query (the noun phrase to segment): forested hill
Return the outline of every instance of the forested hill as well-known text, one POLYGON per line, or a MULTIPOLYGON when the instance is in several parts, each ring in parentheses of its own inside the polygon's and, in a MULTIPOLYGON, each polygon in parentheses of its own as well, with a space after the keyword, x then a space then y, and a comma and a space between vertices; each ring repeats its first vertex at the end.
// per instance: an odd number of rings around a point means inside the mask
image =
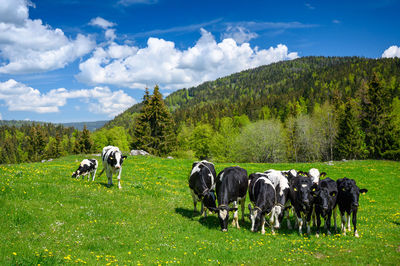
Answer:
MULTIPOLYGON (((175 92, 166 97, 165 101, 170 108, 177 124, 183 122, 195 124, 200 121, 211 123, 216 119, 222 117, 246 114, 253 121, 259 119, 271 117, 278 117, 284 120, 297 107, 307 108, 306 113, 311 113, 316 103, 322 103, 328 100, 332 102, 345 102, 349 98, 356 98, 357 92, 372 76, 374 72, 380 76, 385 85, 391 87, 395 96, 400 94, 400 58, 382 59, 372 59, 356 57, 304 57, 294 60, 280 62, 251 69, 237 73, 187 89, 182 89, 175 92)), ((136 112, 140 111, 140 105, 135 105, 107 124, 107 127, 131 125, 136 112)))

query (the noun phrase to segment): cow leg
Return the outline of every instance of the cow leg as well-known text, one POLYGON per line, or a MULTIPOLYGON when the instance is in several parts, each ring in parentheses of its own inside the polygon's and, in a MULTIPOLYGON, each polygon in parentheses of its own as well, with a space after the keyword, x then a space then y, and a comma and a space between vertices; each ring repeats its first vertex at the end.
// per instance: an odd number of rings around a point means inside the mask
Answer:
POLYGON ((330 229, 331 227, 331 221, 332 211, 331 209, 328 213, 327 218, 325 218, 325 223, 327 226, 327 235, 331 235, 330 229))
POLYGON ((289 217, 289 210, 287 210, 289 209, 285 210, 285 214, 287 222, 287 227, 290 231, 292 228, 291 223, 289 217))
POLYGON ((204 204, 202 200, 201 202, 201 216, 204 214, 205 217, 207 217, 207 214, 205 210, 204 209, 204 204))
POLYGON ((347 214, 347 231, 350 232, 351 230, 351 226, 350 222, 351 218, 351 212, 347 214))
MULTIPOLYGON (((318 212, 316 212, 317 225, 316 232, 316 236, 318 239, 320 231, 321 220, 320 213, 318 212)), ((326 225, 326 222, 325 223, 326 225)))
POLYGON ((317 223, 316 220, 316 216, 315 207, 312 207, 312 213, 311 217, 313 224, 314 228, 315 227, 317 223))
POLYGON ((337 207, 335 207, 333 211, 333 215, 334 225, 335 234, 337 231, 337 226, 336 219, 337 211, 337 207))
POLYGON ((346 235, 346 226, 345 228, 346 221, 346 217, 344 212, 341 212, 341 228, 343 235, 346 235))
POLYGON ((261 234, 264 235, 265 233, 265 215, 262 215, 261 220, 262 218, 261 230, 261 234))
POLYGON ((244 218, 245 204, 245 196, 241 201, 241 211, 242 217, 241 215, 242 222, 244 222, 244 218))
POLYGON ((303 220, 301 216, 301 213, 297 211, 295 211, 298 225, 299 234, 302 235, 302 232, 303 220))
POLYGON ((352 220, 354 228, 354 233, 355 237, 357 237, 358 239, 359 235, 357 231, 357 225, 356 227, 357 219, 357 210, 354 210, 353 213, 352 220))
POLYGON ((121 176, 122 168, 120 168, 119 171, 117 179, 118 179, 118 188, 121 189, 121 187, 122 189, 120 180, 121 176))
POLYGON ((304 218, 306 218, 306 222, 307 234, 309 235, 311 234, 310 227, 311 223, 311 219, 312 213, 310 213, 304 218))
POLYGON ((112 180, 112 175, 113 175, 111 171, 107 170, 106 174, 108 179, 108 187, 111 187, 113 185, 112 180))
POLYGON ((238 228, 239 230, 240 228, 238 221, 239 218, 238 217, 237 203, 235 200, 234 204, 234 208, 236 208, 236 211, 234 211, 234 215, 232 224, 233 226, 238 228))
POLYGON ((193 213, 193 214, 197 212, 197 207, 196 209, 197 203, 197 198, 193 190, 191 189, 190 189, 193 201, 194 208, 193 213))
POLYGON ((92 181, 96 180, 95 179, 95 177, 97 170, 98 169, 95 169, 92 177, 92 181))

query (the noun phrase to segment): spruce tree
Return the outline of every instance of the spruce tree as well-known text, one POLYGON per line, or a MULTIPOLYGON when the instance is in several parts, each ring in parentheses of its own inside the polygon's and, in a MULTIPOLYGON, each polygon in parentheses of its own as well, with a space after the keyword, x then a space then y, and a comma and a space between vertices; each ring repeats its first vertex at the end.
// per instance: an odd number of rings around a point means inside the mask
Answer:
POLYGON ((152 154, 159 155, 165 155, 172 151, 176 143, 176 136, 174 130, 174 123, 171 115, 163 100, 158 86, 156 86, 152 96, 150 96, 147 88, 143 100, 143 106, 140 114, 137 118, 134 133, 134 140, 132 144, 132 148, 143 149, 152 154))
POLYGON ((392 150, 398 149, 398 142, 396 142, 396 138, 398 138, 398 133, 395 129, 393 122, 392 111, 392 106, 393 96, 388 87, 383 84, 377 74, 375 72, 373 76, 364 92, 361 103, 362 109, 362 117, 361 124, 362 128, 365 132, 365 142, 369 150, 371 159, 372 158, 380 159, 384 157, 384 154, 392 150))
POLYGON ((364 141, 365 135, 360 126, 356 103, 352 100, 346 101, 345 109, 343 113, 339 118, 339 125, 337 139, 337 143, 335 148, 336 152, 336 157, 339 159, 361 159, 365 158, 368 154, 368 150, 366 145, 364 141))

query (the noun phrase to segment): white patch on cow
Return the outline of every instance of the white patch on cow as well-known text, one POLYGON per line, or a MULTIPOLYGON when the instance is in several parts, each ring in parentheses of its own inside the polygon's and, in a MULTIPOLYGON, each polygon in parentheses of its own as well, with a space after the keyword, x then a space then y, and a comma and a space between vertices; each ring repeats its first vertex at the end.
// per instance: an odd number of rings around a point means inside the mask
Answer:
POLYGON ((82 167, 86 165, 88 165, 88 167, 91 163, 88 159, 85 159, 81 162, 80 166, 82 167))
POLYGON ((273 184, 273 185, 275 189, 278 185, 280 186, 279 195, 282 196, 283 196, 283 191, 287 188, 289 188, 289 186, 287 178, 283 175, 281 171, 271 169, 265 172, 269 172, 266 174, 268 178, 273 184))
POLYGON ((221 210, 220 209, 219 214, 221 218, 221 219, 225 220, 227 216, 228 212, 227 210, 221 210))
POLYGON ((320 177, 320 173, 318 169, 314 168, 311 168, 308 173, 309 173, 309 174, 311 177, 313 183, 318 184, 319 182, 320 177))
POLYGON ((293 169, 292 169, 288 172, 293 176, 297 176, 297 171, 293 169))
MULTIPOLYGON (((263 180, 265 184, 267 184, 271 186, 275 189, 275 188, 272 182, 267 178, 263 176, 261 177, 259 177, 255 182, 252 188, 253 191, 252 192, 254 196, 254 190, 255 186, 258 181, 263 180)), ((265 175, 266 174, 260 173, 256 173, 259 174, 265 175)))
POLYGON ((200 166, 200 163, 197 163, 195 166, 195 168, 194 166, 191 172, 191 176, 192 175, 195 173, 200 171, 201 170, 199 166, 200 166))
POLYGON ((303 189, 304 188, 308 186, 306 184, 302 184, 303 189))
POLYGON ((279 215, 282 211, 282 208, 279 206, 275 206, 273 209, 273 216, 275 221, 274 226, 277 229, 281 228, 280 227, 279 219, 279 215))
POLYGON ((224 176, 224 172, 222 172, 220 178, 221 183, 224 176))
POLYGON ((253 209, 251 214, 250 217, 252 223, 251 230, 253 233, 254 231, 255 219, 257 215, 258 211, 257 209, 253 209))

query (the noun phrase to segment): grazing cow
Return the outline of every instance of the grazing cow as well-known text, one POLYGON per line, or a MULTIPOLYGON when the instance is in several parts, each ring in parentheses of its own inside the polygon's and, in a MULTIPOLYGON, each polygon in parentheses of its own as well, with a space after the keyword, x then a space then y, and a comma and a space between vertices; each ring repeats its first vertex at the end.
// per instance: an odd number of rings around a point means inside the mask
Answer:
POLYGON ((319 231, 321 223, 320 215, 324 218, 325 222, 325 226, 327 230, 327 234, 331 236, 330 230, 332 211, 335 210, 334 219, 335 232, 337 228, 336 223, 336 203, 338 192, 336 181, 335 181, 328 177, 324 179, 319 182, 318 186, 313 185, 311 194, 313 195, 314 199, 314 207, 316 215, 317 220, 317 224, 316 237, 319 237, 319 231))
POLYGON ((302 232, 303 220, 307 228, 307 234, 310 234, 310 221, 312 212, 313 200, 311 193, 312 182, 310 178, 300 175, 299 175, 291 180, 290 187, 290 200, 297 218, 297 222, 299 227, 299 233, 301 236, 302 232))
POLYGON ((201 214, 207 215, 206 211, 204 211, 204 206, 207 208, 216 208, 216 199, 214 191, 215 187, 216 177, 216 173, 215 169, 214 164, 204 160, 202 161, 193 163, 191 173, 188 181, 192 196, 193 200, 194 208, 193 212, 197 212, 196 207, 198 201, 201 201, 201 214))
POLYGON ((98 167, 98 161, 95 159, 84 159, 80 164, 78 168, 74 173, 73 171, 72 177, 79 178, 77 177, 82 176, 82 180, 86 174, 87 176, 88 174, 88 181, 90 177, 92 174, 92 181, 96 180, 95 179, 95 175, 98 167))
POLYGON ((273 223, 274 215, 274 210, 276 203, 276 195, 275 188, 272 182, 268 179, 267 174, 263 173, 254 173, 249 176, 249 194, 250 200, 254 205, 253 210, 250 203, 248 206, 250 213, 250 219, 252 223, 251 232, 257 232, 261 224, 261 233, 265 235, 265 215, 270 215, 270 225, 272 234, 275 234, 274 229, 273 223))
POLYGON ((103 168, 99 176, 101 176, 105 169, 108 180, 108 186, 109 186, 113 185, 112 180, 112 178, 113 174, 118 173, 117 177, 118 181, 118 188, 121 189, 120 178, 121 178, 122 166, 123 160, 127 158, 127 156, 122 156, 122 152, 120 151, 118 147, 112 146, 107 146, 103 148, 102 155, 103 168))
POLYGON ((248 185, 247 171, 245 169, 238 167, 228 167, 223 170, 218 174, 216 184, 216 189, 218 204, 218 208, 211 208, 214 212, 218 212, 218 215, 222 231, 227 231, 227 228, 229 216, 229 211, 234 211, 233 223, 231 223, 239 229, 237 206, 239 201, 241 205, 242 213, 242 221, 244 221, 244 217, 245 201, 248 185), (229 203, 233 203, 233 208, 229 207, 229 203))
POLYGON ((287 223, 287 227, 291 230, 291 226, 289 218, 289 213, 287 210, 291 207, 289 201, 289 190, 290 192, 289 181, 287 176, 293 176, 298 173, 293 169, 288 171, 279 171, 271 169, 264 172, 267 176, 267 177, 272 183, 276 192, 275 208, 273 213, 274 217, 274 228, 279 229, 285 213, 286 213, 287 223))
POLYGON ((357 220, 357 214, 359 203, 359 194, 368 192, 368 189, 361 189, 356 185, 356 181, 353 179, 349 179, 345 177, 343 179, 339 179, 336 181, 338 190, 337 202, 341 216, 342 220, 341 229, 344 235, 346 234, 346 221, 345 212, 347 215, 347 228, 349 232, 351 231, 350 222, 350 217, 352 212, 352 220, 354 228, 354 233, 355 237, 359 237, 357 230, 356 224, 357 220))

